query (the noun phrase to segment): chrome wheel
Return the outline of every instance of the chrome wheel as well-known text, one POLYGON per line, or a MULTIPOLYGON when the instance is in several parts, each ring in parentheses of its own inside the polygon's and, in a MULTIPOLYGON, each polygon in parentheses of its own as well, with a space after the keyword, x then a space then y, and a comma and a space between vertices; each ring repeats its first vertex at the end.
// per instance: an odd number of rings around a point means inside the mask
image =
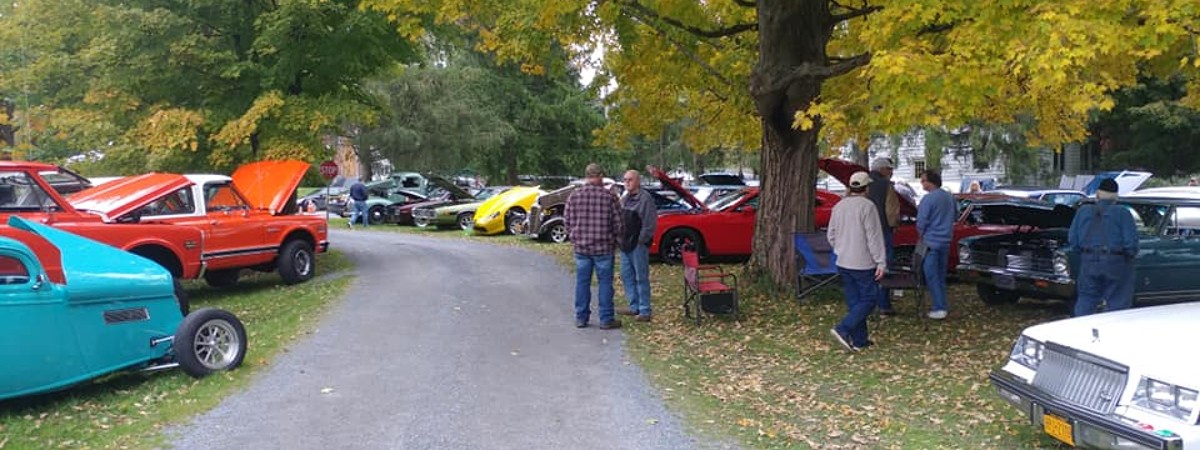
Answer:
POLYGON ((559 223, 554 225, 549 231, 549 236, 551 241, 557 243, 564 243, 569 239, 568 232, 564 224, 559 223))
POLYGON ((239 335, 232 323, 218 318, 204 323, 196 332, 193 340, 192 349, 196 359, 206 368, 214 371, 226 369, 239 359, 242 347, 239 335))
POLYGON ((463 213, 458 216, 457 222, 459 227, 463 230, 469 230, 473 229, 473 213, 463 213))
POLYGON ((312 254, 310 252, 302 251, 300 252, 296 252, 293 258, 293 266, 296 274, 302 277, 308 277, 311 275, 313 268, 312 254))

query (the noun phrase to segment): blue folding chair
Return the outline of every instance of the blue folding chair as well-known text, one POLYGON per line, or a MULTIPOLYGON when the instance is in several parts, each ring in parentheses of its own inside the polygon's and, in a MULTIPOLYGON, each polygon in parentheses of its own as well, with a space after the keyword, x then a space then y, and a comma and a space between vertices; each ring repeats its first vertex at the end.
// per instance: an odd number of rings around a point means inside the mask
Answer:
POLYGON ((824 231, 811 233, 795 233, 794 238, 794 243, 799 271, 796 300, 800 301, 806 296, 814 291, 832 283, 840 279, 836 265, 836 257, 824 231))

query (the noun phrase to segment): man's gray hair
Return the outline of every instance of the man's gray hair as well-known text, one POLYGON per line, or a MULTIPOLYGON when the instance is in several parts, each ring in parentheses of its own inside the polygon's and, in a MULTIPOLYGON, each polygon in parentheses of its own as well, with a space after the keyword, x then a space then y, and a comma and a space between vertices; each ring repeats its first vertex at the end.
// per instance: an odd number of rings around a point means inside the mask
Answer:
POLYGON ((879 157, 870 162, 870 170, 875 171, 885 168, 894 168, 894 165, 890 157, 879 157))

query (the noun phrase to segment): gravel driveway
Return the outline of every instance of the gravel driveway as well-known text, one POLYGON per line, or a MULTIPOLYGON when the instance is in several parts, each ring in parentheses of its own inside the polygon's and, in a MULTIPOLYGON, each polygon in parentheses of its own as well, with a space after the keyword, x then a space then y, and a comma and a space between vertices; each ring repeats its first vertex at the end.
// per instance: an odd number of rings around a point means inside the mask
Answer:
POLYGON ((227 398, 217 408, 167 432, 169 444, 180 449, 686 449, 702 443, 684 431, 678 419, 666 410, 659 394, 623 351, 623 331, 596 328, 576 329, 573 325, 573 275, 547 256, 525 249, 393 233, 337 230, 330 236, 334 246, 355 261, 357 277, 345 298, 321 321, 316 332, 295 342, 244 391, 227 398))

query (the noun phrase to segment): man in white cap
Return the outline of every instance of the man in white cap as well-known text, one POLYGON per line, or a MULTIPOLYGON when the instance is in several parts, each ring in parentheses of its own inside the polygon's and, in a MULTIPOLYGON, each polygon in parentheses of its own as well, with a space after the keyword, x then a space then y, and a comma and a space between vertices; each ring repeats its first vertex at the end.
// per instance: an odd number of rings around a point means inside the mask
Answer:
MULTIPOLYGON (((892 262, 894 256, 893 243, 893 229, 899 222, 900 206, 898 196, 891 179, 894 174, 894 166, 890 157, 880 157, 871 161, 869 174, 872 182, 868 189, 867 196, 875 205, 878 213, 884 240, 888 264, 892 262)), ((879 300, 878 306, 880 314, 886 316, 894 315, 894 311, 891 301, 891 292, 885 290, 879 300)))
POLYGON ((1115 204, 1118 194, 1118 184, 1112 179, 1105 179, 1099 185, 1096 203, 1083 205, 1076 213, 1068 233, 1068 244, 1080 252, 1080 272, 1077 277, 1076 286, 1077 295, 1074 312, 1075 317, 1094 314, 1101 302, 1105 302, 1105 311, 1114 311, 1129 308, 1132 303, 1134 288, 1134 260, 1139 250, 1139 241, 1133 216, 1129 209, 1115 204))
POLYGON ((852 352, 874 344, 869 340, 867 320, 883 292, 878 282, 886 272, 886 254, 881 226, 876 207, 866 196, 867 189, 873 182, 868 173, 860 171, 850 177, 847 196, 834 206, 827 232, 827 238, 837 258, 836 266, 843 284, 848 310, 846 316, 830 331, 840 344, 852 352))

